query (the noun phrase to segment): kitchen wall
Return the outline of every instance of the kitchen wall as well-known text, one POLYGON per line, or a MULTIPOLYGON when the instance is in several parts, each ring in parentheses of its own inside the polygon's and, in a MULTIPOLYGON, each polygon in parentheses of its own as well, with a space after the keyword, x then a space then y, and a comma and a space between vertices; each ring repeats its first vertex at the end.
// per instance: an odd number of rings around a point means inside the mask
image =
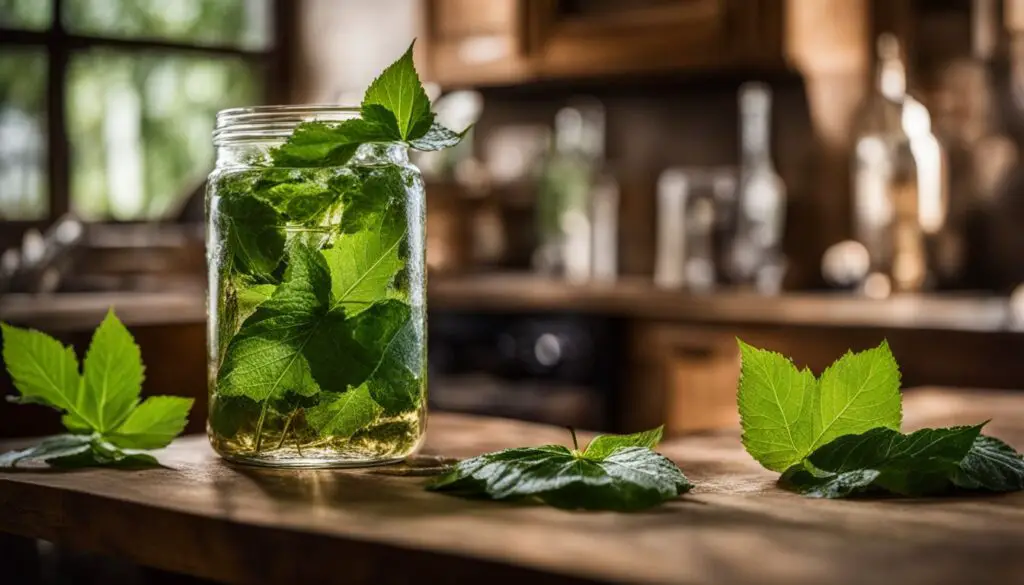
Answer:
MULTIPOLYGON (((293 100, 297 103, 358 102, 364 89, 381 70, 405 50, 412 38, 421 37, 422 3, 418 0, 297 0, 298 49, 295 58, 295 83, 292 90, 293 100)), ((425 49, 421 41, 417 51, 418 57, 425 49)))

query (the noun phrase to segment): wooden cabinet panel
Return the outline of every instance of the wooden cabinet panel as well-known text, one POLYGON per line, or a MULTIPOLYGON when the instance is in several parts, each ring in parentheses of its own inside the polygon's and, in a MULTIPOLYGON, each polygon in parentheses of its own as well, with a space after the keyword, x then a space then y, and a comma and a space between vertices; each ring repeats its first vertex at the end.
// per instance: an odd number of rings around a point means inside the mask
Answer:
POLYGON ((666 407, 666 432, 673 434, 739 426, 739 420, 735 392, 740 369, 740 360, 735 341, 727 336, 717 336, 714 340, 702 339, 694 346, 677 339, 665 364, 668 388, 666 407))
POLYGON ((746 51, 750 42, 758 37, 761 3, 757 1, 738 2, 733 0, 684 0, 621 2, 611 6, 604 2, 594 4, 561 0, 536 0, 531 3, 531 47, 540 75, 556 77, 598 74, 617 74, 737 65, 755 53, 746 51))
POLYGON ((515 0, 426 0, 432 67, 436 80, 446 85, 510 83, 549 78, 563 78, 779 64, 783 63, 781 47, 782 0, 515 0))
POLYGON ((480 34, 502 34, 508 32, 511 24, 516 21, 519 8, 517 0, 493 0, 482 2, 478 0, 439 0, 435 2, 436 33, 442 38, 450 38, 469 37, 480 34))
POLYGON ((525 4, 520 0, 425 0, 426 29, 429 37, 429 55, 432 80, 448 86, 511 83, 527 80, 531 75, 530 65, 525 45, 525 4))
POLYGON ((740 363, 735 337, 722 330, 708 327, 652 323, 637 323, 633 331, 631 368, 632 378, 628 388, 629 395, 623 398, 622 403, 631 407, 625 409, 623 424, 628 431, 665 424, 666 435, 733 427, 738 425, 735 393, 740 363))

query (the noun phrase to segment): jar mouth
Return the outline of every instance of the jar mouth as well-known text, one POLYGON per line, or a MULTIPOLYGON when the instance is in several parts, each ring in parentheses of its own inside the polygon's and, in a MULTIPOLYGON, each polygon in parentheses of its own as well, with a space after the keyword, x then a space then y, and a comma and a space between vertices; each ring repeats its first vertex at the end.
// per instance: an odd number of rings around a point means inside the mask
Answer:
POLYGON ((299 123, 314 121, 339 122, 360 117, 360 111, 358 107, 327 104, 314 104, 310 105, 273 105, 231 108, 217 112, 213 140, 215 146, 235 143, 286 138, 290 136, 299 123))

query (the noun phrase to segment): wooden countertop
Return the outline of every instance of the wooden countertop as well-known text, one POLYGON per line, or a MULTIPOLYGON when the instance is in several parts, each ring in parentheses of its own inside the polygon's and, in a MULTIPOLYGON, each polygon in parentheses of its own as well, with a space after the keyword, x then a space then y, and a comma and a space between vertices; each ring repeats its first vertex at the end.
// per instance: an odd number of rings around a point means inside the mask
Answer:
MULTIPOLYGON (((159 456, 168 468, 133 472, 94 469, 73 472, 33 471, 0 473, 0 530, 129 559, 147 565, 231 583, 527 583, 834 584, 888 583, 915 584, 1016 583, 1024 571, 1024 493, 944 499, 809 500, 776 488, 774 474, 764 471, 743 452, 735 431, 667 440, 661 450, 679 463, 698 487, 690 494, 653 511, 635 514, 573 513, 540 506, 464 500, 423 491, 424 478, 398 475, 403 468, 379 468, 366 471, 285 471, 232 466, 215 457, 203 437, 181 438, 159 456)), ((987 432, 1024 447, 1024 393, 936 390, 910 391, 904 404, 909 428, 995 418, 987 432)), ((425 454, 465 457, 502 447, 565 441, 565 431, 556 428, 498 419, 433 414, 425 454)))
MULTIPOLYGON (((708 296, 655 288, 647 278, 626 278, 615 283, 574 285, 564 281, 527 274, 504 273, 463 276, 438 276, 430 279, 428 301, 431 309, 511 312, 560 311, 592 313, 633 318, 702 323, 886 328, 978 332, 1024 332, 1024 324, 1005 297, 953 295, 907 295, 884 300, 872 300, 839 293, 788 293, 774 298, 725 290, 708 296)), ((177 323, 202 323, 206 317, 204 292, 196 291, 71 293, 45 295, 11 294, 0 297, 0 320, 51 330, 93 329, 109 307, 113 306, 128 325, 157 325, 177 323)))

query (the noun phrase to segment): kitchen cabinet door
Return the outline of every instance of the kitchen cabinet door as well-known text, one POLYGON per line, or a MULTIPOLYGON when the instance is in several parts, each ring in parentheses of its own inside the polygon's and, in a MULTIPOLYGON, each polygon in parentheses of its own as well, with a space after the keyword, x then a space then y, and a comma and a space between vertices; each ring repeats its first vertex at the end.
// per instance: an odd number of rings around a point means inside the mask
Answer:
POLYGON ((731 332, 712 327, 655 323, 635 323, 632 335, 631 381, 627 386, 628 394, 621 399, 624 405, 622 426, 630 431, 664 424, 666 435, 737 427, 736 386, 740 368, 738 346, 731 332))
POLYGON ((526 46, 526 23, 528 3, 520 0, 425 0, 425 19, 431 79, 446 87, 461 86, 508 84, 528 80, 532 74, 526 46))
POLYGON ((544 77, 561 77, 626 74, 736 67, 781 60, 781 2, 776 0, 556 0, 527 0, 530 35, 529 50, 535 59, 537 73, 544 77))

